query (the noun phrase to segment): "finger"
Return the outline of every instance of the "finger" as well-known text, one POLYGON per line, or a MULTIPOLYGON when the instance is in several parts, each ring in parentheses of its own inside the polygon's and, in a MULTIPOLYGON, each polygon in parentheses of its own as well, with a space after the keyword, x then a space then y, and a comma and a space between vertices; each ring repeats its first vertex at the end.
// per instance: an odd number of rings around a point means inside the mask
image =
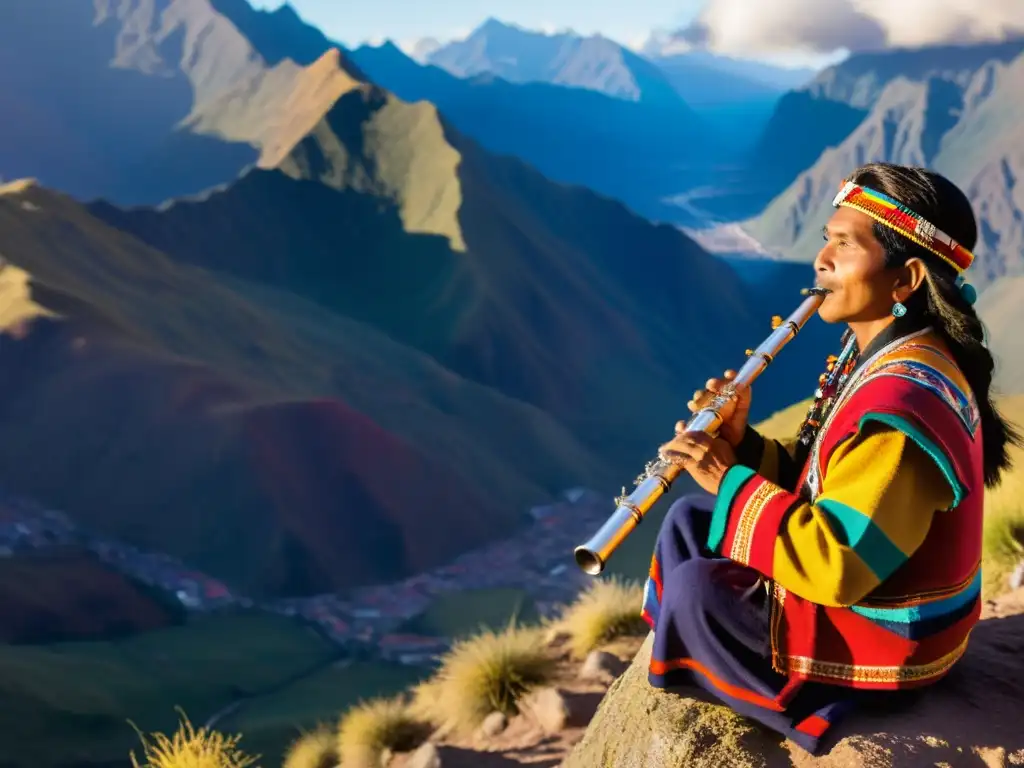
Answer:
MULTIPOLYGON (((676 422, 674 430, 677 435, 685 432, 687 425, 687 421, 681 420, 676 422)), ((692 402, 688 405, 692 404, 692 402)))
POLYGON ((689 456, 694 459, 699 460, 708 452, 712 441, 710 437, 704 433, 694 432, 676 434, 674 438, 661 446, 660 450, 671 451, 689 456))
POLYGON ((719 392, 725 383, 722 379, 715 378, 711 378, 706 381, 705 387, 706 391, 715 393, 719 392))
POLYGON ((732 381, 737 375, 737 371, 730 369, 724 372, 723 377, 728 381, 732 381))
MULTIPOLYGON (((687 404, 687 408, 692 412, 696 412, 699 408, 697 402, 693 400, 689 400, 687 404)), ((680 431, 677 427, 677 432, 680 431)))
POLYGON ((711 447, 716 439, 710 435, 701 431, 693 431, 677 436, 676 440, 683 444, 691 454, 698 458, 707 452, 711 447))
POLYGON ((666 462, 683 466, 687 466, 692 465, 695 461, 692 457, 674 450, 668 449, 659 450, 659 458, 666 462))
POLYGON ((694 447, 681 435, 666 443, 659 447, 659 456, 665 460, 672 461, 681 460, 685 458, 692 459, 696 459, 700 455, 694 447))

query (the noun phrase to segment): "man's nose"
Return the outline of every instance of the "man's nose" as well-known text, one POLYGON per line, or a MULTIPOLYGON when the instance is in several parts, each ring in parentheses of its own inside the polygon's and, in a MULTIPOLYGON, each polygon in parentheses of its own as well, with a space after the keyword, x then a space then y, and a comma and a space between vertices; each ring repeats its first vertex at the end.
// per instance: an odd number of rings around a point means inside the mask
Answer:
POLYGON ((814 260, 813 265, 815 272, 824 272, 832 270, 832 264, 829 245, 827 245, 820 249, 814 260))

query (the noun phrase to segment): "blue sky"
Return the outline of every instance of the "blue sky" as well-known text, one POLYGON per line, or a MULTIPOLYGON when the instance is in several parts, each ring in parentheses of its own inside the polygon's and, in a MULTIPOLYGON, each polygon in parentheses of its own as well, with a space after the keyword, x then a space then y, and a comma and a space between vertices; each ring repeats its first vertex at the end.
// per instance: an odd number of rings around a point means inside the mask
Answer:
MULTIPOLYGON (((489 16, 532 29, 552 31, 569 27, 582 34, 600 33, 626 45, 639 44, 656 28, 675 29, 683 26, 696 15, 702 4, 701 0, 569 0, 432 0, 363 0, 359 2, 343 2, 339 0, 291 0, 291 4, 305 20, 318 26, 330 37, 348 46, 390 38, 400 45, 426 36, 445 40, 464 36, 489 16)), ((251 0, 256 7, 272 9, 282 5, 282 0, 251 0)))

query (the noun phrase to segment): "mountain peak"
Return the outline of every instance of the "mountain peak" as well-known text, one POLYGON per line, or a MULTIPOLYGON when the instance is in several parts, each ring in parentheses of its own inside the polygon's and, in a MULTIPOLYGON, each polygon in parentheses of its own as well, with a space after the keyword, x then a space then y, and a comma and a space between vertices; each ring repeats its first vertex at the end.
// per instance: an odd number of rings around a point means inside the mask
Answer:
POLYGON ((523 32, 527 32, 527 30, 518 26, 504 22, 494 17, 488 17, 471 33, 470 37, 479 34, 508 31, 523 32))
POLYGON ((584 37, 570 30, 549 34, 527 29, 489 17, 465 40, 452 42, 431 53, 426 61, 460 78, 470 78, 487 72, 511 83, 540 82, 594 91, 628 101, 652 101, 673 107, 685 107, 683 100, 656 66, 608 38, 598 35, 584 37))
POLYGON ((20 195, 40 186, 35 178, 23 178, 4 183, 0 183, 0 196, 15 195, 20 195))

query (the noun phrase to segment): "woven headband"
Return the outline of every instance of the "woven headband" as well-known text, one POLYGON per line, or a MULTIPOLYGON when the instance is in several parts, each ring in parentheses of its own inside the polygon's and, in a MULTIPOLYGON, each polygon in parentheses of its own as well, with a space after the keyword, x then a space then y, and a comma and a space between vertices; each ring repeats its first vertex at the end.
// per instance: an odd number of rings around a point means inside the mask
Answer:
POLYGON ((833 207, 846 206, 860 211, 935 254, 953 267, 960 275, 970 267, 974 259, 972 252, 904 205, 878 191, 859 185, 851 181, 844 181, 833 201, 833 207))

